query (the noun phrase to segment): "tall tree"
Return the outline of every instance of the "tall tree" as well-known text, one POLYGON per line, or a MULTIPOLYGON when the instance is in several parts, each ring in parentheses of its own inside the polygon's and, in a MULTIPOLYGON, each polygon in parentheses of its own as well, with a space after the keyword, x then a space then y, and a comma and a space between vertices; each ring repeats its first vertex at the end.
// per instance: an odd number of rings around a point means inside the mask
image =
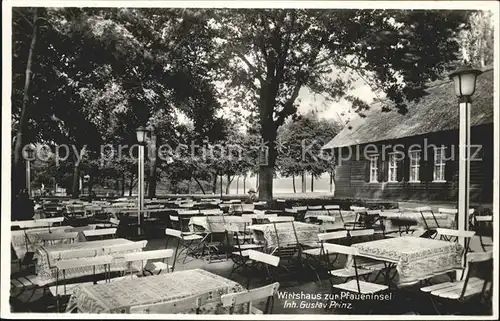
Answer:
POLYGON ((489 11, 478 11, 471 14, 469 21, 470 28, 461 32, 459 36, 459 40, 461 47, 461 58, 476 67, 481 68, 492 65, 494 61, 494 19, 493 12, 489 11))
POLYGON ((223 9, 208 11, 207 25, 217 33, 215 41, 218 45, 219 64, 226 73, 220 73, 222 79, 231 79, 225 83, 235 89, 239 95, 251 100, 259 115, 260 135, 268 146, 267 161, 260 166, 259 177, 259 197, 264 200, 272 199, 272 182, 276 156, 277 129, 298 110, 296 101, 302 88, 306 87, 315 92, 325 93, 334 98, 344 97, 351 101, 355 110, 361 111, 369 107, 360 97, 346 95, 356 77, 364 77, 375 88, 384 92, 388 98, 397 103, 398 109, 404 113, 406 109, 405 100, 415 100, 425 94, 425 83, 429 78, 434 79, 447 68, 447 63, 455 60, 458 47, 454 37, 466 20, 468 12, 443 10, 320 10, 274 9, 236 10, 223 9))

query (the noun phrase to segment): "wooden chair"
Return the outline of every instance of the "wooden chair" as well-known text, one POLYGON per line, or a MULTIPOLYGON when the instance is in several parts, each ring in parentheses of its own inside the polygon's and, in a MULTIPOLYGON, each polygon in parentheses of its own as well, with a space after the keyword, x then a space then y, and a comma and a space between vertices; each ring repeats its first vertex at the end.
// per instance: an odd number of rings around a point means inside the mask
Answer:
POLYGON ((424 226, 426 230, 435 230, 435 228, 439 228, 440 227, 438 222, 431 207, 427 206, 423 206, 425 207, 418 207, 414 209, 415 211, 420 213, 424 226), (436 225, 436 227, 432 229, 430 228, 426 218, 425 219, 425 214, 431 214, 432 217, 436 225))
POLYGON ((345 222, 344 225, 346 229, 351 230, 357 229, 361 229, 365 228, 365 218, 367 210, 366 207, 354 206, 350 206, 350 210, 354 212, 355 214, 355 218, 353 222, 345 222))
POLYGON ((39 235, 39 237, 42 242, 43 246, 49 245, 53 245, 59 242, 73 243, 76 238, 78 237, 78 233, 76 232, 71 232, 67 233, 44 233, 39 235))
POLYGON ((114 238, 116 234, 117 228, 106 228, 104 229, 100 229, 84 230, 83 233, 86 239, 86 240, 97 239, 101 239, 110 238, 108 237, 114 238))
POLYGON ((265 314, 271 314, 273 309, 274 301, 274 296, 276 295, 280 285, 277 281, 275 283, 258 288, 252 289, 246 292, 233 293, 227 294, 221 296, 222 306, 225 307, 229 307, 229 314, 233 314, 236 305, 244 304, 249 303, 249 314, 254 314, 258 315, 265 314), (253 302, 263 300, 266 299, 266 303, 264 311, 261 310, 253 306, 253 302))
POLYGON ((287 222, 291 222, 295 221, 295 218, 292 216, 275 216, 277 217, 267 216, 266 214, 266 216, 272 224, 273 223, 287 222))
POLYGON ((178 300, 158 303, 136 306, 130 308, 130 314, 169 314, 190 313, 195 312, 195 314, 199 314, 201 305, 202 305, 201 298, 196 296, 192 297, 183 298, 178 300))
POLYGON ((338 215, 340 217, 342 224, 342 228, 336 229, 337 230, 342 230, 346 229, 345 226, 346 223, 342 214, 342 212, 339 205, 324 205, 323 208, 327 211, 328 215, 328 216, 332 216, 334 217, 338 215))
POLYGON ((185 256, 183 262, 185 262, 189 254, 195 254, 196 250, 197 250, 200 243, 203 239, 202 235, 195 234, 183 235, 183 233, 179 230, 174 229, 166 228, 165 233, 167 236, 167 240, 165 248, 168 249, 169 239, 173 237, 176 241, 176 244, 172 266, 172 271, 174 271, 176 262, 182 253, 185 252, 185 256), (182 247, 179 252, 179 248, 182 247))
POLYGON ((441 314, 444 303, 454 302, 456 304, 453 311, 447 312, 457 312, 456 308, 463 307, 464 303, 470 301, 474 304, 483 303, 489 304, 491 297, 493 270, 493 252, 482 252, 480 253, 470 253, 467 258, 467 273, 463 274, 460 280, 453 282, 444 282, 421 288, 421 291, 429 294, 432 303, 437 313, 441 314), (482 278, 471 275, 474 270, 483 274, 482 278), (474 298, 479 300, 473 301, 474 298))
POLYGON ((478 236, 480 241, 481 248, 486 252, 492 249, 493 245, 492 241, 493 241, 493 215, 479 215, 478 216, 476 212, 472 217, 472 221, 471 228, 476 232, 476 236, 478 236), (486 242, 486 240, 490 240, 492 242, 486 242))
POLYGON ((246 270, 249 268, 248 264, 250 260, 249 257, 249 250, 261 250, 264 245, 250 243, 246 244, 240 244, 240 239, 237 237, 240 232, 238 226, 234 225, 228 225, 227 230, 228 235, 234 235, 233 239, 235 243, 233 246, 234 250, 230 255, 230 257, 233 262, 233 268, 229 275, 229 279, 235 271, 240 270, 246 270))
POLYGON ((257 274, 262 277, 270 278, 273 283, 276 277, 275 273, 278 266, 280 262, 280 257, 273 255, 254 250, 248 250, 249 259, 253 262, 250 265, 250 270, 248 274, 247 280, 247 284, 246 288, 250 289, 251 280, 253 279, 253 275, 257 274))
MULTIPOLYGON (((337 253, 346 255, 352 257, 353 263, 351 268, 344 268, 330 271, 330 274, 335 277, 338 277, 344 280, 343 283, 333 285, 333 288, 338 290, 361 294, 373 294, 388 290, 388 286, 360 280, 360 276, 368 276, 372 271, 368 269, 359 268, 356 259, 359 254, 358 250, 356 248, 335 244, 325 243, 324 246, 326 251, 330 253, 337 253)), ((368 311, 369 314, 372 311, 368 311)))
POLYGON ((144 251, 133 253, 127 253, 123 255, 125 262, 129 263, 129 270, 132 275, 132 262, 141 261, 141 272, 144 276, 147 273, 151 275, 155 274, 159 274, 163 271, 171 272, 170 271, 173 267, 168 264, 168 259, 174 256, 174 250, 169 249, 160 250, 144 251), (149 262, 149 260, 159 260, 161 261, 149 262), (145 265, 144 262, 148 262, 145 265))
POLYGON ((333 231, 335 232, 318 233, 318 239, 320 243, 320 247, 303 250, 302 252, 305 256, 307 264, 313 271, 316 275, 318 281, 321 285, 321 277, 319 271, 321 269, 328 269, 329 265, 337 260, 337 255, 331 262, 326 256, 330 254, 325 250, 324 243, 327 242, 333 242, 347 239, 348 235, 347 231, 333 231), (311 263, 307 262, 311 260, 311 263))
MULTIPOLYGON (((109 265, 113 262, 113 257, 109 255, 104 256, 86 257, 85 258, 75 259, 60 260, 55 262, 55 266, 57 270, 55 287, 50 290, 56 298, 57 311, 61 310, 60 309, 60 299, 64 297, 68 298, 69 294, 71 294, 75 287, 81 286, 81 283, 76 283, 69 285, 66 282, 66 270, 71 269, 90 267, 94 267, 94 278, 95 276, 95 267, 101 265, 104 267, 104 274, 105 280, 109 280, 109 265), (62 286, 59 285, 60 277, 62 271, 63 282, 64 282, 62 286), (59 290, 63 290, 63 294, 60 294, 59 290), (69 287, 70 291, 67 291, 69 287)), ((95 282, 85 282, 91 284, 95 282)))

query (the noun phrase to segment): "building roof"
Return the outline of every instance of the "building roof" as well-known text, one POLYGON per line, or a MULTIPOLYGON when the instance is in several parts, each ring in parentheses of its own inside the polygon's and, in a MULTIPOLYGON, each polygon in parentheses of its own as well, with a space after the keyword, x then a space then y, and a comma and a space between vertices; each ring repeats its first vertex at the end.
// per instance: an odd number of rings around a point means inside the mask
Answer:
MULTIPOLYGON (((390 140, 436 132, 459 129, 459 117, 458 100, 454 93, 454 81, 448 80, 439 83, 427 89, 428 95, 422 97, 418 103, 408 103, 408 112, 404 115, 397 112, 395 108, 388 112, 381 111, 383 105, 388 103, 387 101, 377 102, 371 105, 369 110, 364 118, 359 117, 351 122, 350 128, 346 127, 322 148, 328 149, 390 140)), ((477 79, 476 91, 472 97, 471 126, 493 123, 493 99, 494 95, 493 78, 493 70, 489 69, 483 72, 477 79)))

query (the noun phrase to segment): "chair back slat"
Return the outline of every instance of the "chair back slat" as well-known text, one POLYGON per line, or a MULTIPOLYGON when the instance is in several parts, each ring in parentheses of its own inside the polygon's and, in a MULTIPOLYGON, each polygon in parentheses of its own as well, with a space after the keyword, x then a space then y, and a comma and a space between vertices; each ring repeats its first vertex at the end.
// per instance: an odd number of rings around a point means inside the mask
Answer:
POLYGON ((350 209, 356 213, 360 213, 365 212, 367 211, 366 207, 352 206, 350 206, 350 209))
POLYGON ((317 205, 313 206, 307 206, 307 209, 310 210, 322 210, 323 208, 323 206, 321 205, 317 205))
POLYGON ((257 251, 253 250, 248 250, 249 255, 249 259, 260 262, 277 267, 279 264, 280 258, 276 256, 257 251))
POLYGON ((170 229, 171 228, 166 228, 165 230, 165 234, 171 236, 178 238, 182 238, 182 232, 180 230, 170 229))
POLYGON ((44 233, 39 235, 39 238, 43 241, 50 241, 59 240, 70 239, 74 239, 78 237, 78 232, 70 232, 68 233, 44 233))
POLYGON ((373 229, 360 229, 358 230, 350 230, 349 233, 350 237, 368 236, 373 236, 375 232, 375 230, 373 229))
POLYGON ((437 235, 440 236, 462 237, 469 238, 473 237, 475 235, 475 231, 464 231, 451 229, 441 228, 436 228, 437 235))
POLYGON ((329 253, 338 253, 348 255, 358 255, 359 253, 357 249, 353 247, 336 244, 328 243, 323 243, 324 250, 329 253))
POLYGON ((61 260, 54 262, 55 266, 60 270, 66 270, 72 268, 77 268, 109 264, 113 261, 113 257, 110 255, 103 256, 89 257, 77 259, 61 260))
POLYGON ((120 224, 120 220, 115 218, 110 218, 109 220, 111 224, 115 225, 119 225, 120 224))
POLYGON ((291 208, 285 208, 284 212, 287 213, 293 214, 297 214, 299 212, 295 209, 291 208))
POLYGON ((438 213, 445 214, 456 214, 458 213, 458 209, 443 208, 439 208, 438 211, 438 213))
POLYGON ((467 255, 467 261, 470 262, 475 263, 488 261, 493 259, 493 252, 491 251, 487 252, 472 252, 467 255))
POLYGON ((233 307, 240 304, 249 303, 255 301, 262 300, 275 295, 279 289, 280 283, 276 282, 262 287, 252 289, 245 292, 232 293, 223 295, 221 296, 222 306, 225 307, 233 307))
POLYGON ((147 240, 143 240, 141 241, 133 242, 105 248, 105 252, 109 254, 122 252, 132 250, 142 249, 146 247, 148 242, 147 240))
POLYGON ((292 222, 296 219, 292 216, 281 216, 271 217, 267 215, 265 217, 269 219, 269 221, 273 223, 288 222, 292 222))
POLYGON ((335 222, 335 217, 332 215, 318 215, 316 218, 321 221, 326 222, 335 222))
POLYGON ((142 252, 128 253, 124 254, 123 256, 127 262, 132 261, 152 260, 157 259, 162 259, 171 258, 173 255, 174 251, 171 249, 162 249, 163 250, 140 251, 142 252))
POLYGON ((338 205, 324 205, 324 209, 327 210, 340 210, 340 206, 338 205))
POLYGON ((198 210, 179 210, 177 211, 178 215, 196 215, 200 214, 200 211, 198 210))
POLYGON ((59 257, 62 260, 80 258, 89 257, 93 257, 97 255, 97 250, 93 249, 78 249, 76 250, 66 251, 60 252, 59 257))
POLYGON ((319 241, 325 241, 337 239, 346 238, 348 235, 347 231, 334 231, 336 232, 320 233, 319 232, 318 237, 319 241))
POLYGON ((292 207, 292 209, 293 209, 300 212, 301 211, 305 211, 309 208, 306 206, 295 206, 297 207, 292 207))
POLYGON ((116 234, 117 228, 106 228, 102 229, 97 229, 87 230, 83 231, 84 236, 87 237, 97 236, 114 235, 116 234))

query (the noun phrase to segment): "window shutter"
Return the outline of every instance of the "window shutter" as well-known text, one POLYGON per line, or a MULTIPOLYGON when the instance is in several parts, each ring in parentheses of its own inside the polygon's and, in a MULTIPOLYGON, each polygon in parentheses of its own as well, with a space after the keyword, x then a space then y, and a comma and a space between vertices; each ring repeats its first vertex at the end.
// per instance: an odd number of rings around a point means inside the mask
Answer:
POLYGON ((418 180, 421 181, 426 181, 427 169, 427 162, 425 161, 424 154, 424 150, 422 149, 420 153, 419 168, 419 175, 418 180))
POLYGON ((390 155, 386 154, 383 156, 385 157, 383 161, 383 181, 387 182, 389 179, 389 156, 390 155))
POLYGON ((427 152, 427 156, 426 167, 427 167, 426 174, 426 181, 433 181, 434 177, 434 165, 435 153, 435 149, 433 148, 428 148, 427 152))
POLYGON ((409 144, 407 141, 405 144, 403 164, 403 174, 402 181, 409 181, 410 175, 410 165, 409 144))
POLYGON ((382 182, 384 179, 384 163, 386 163, 382 160, 383 156, 382 154, 379 154, 377 161, 378 161, 378 175, 377 180, 378 182, 382 182))
POLYGON ((370 160, 368 159, 364 161, 365 165, 365 182, 369 182, 370 180, 370 160))
POLYGON ((397 175, 397 180, 398 182, 402 182, 404 178, 404 174, 405 162, 406 157, 404 157, 404 158, 397 161, 397 171, 396 169, 397 175))
POLYGON ((454 179, 455 174, 457 170, 457 160, 456 156, 453 160, 452 155, 452 146, 448 146, 445 150, 446 160, 447 158, 445 165, 445 180, 448 181, 453 181, 454 179))

